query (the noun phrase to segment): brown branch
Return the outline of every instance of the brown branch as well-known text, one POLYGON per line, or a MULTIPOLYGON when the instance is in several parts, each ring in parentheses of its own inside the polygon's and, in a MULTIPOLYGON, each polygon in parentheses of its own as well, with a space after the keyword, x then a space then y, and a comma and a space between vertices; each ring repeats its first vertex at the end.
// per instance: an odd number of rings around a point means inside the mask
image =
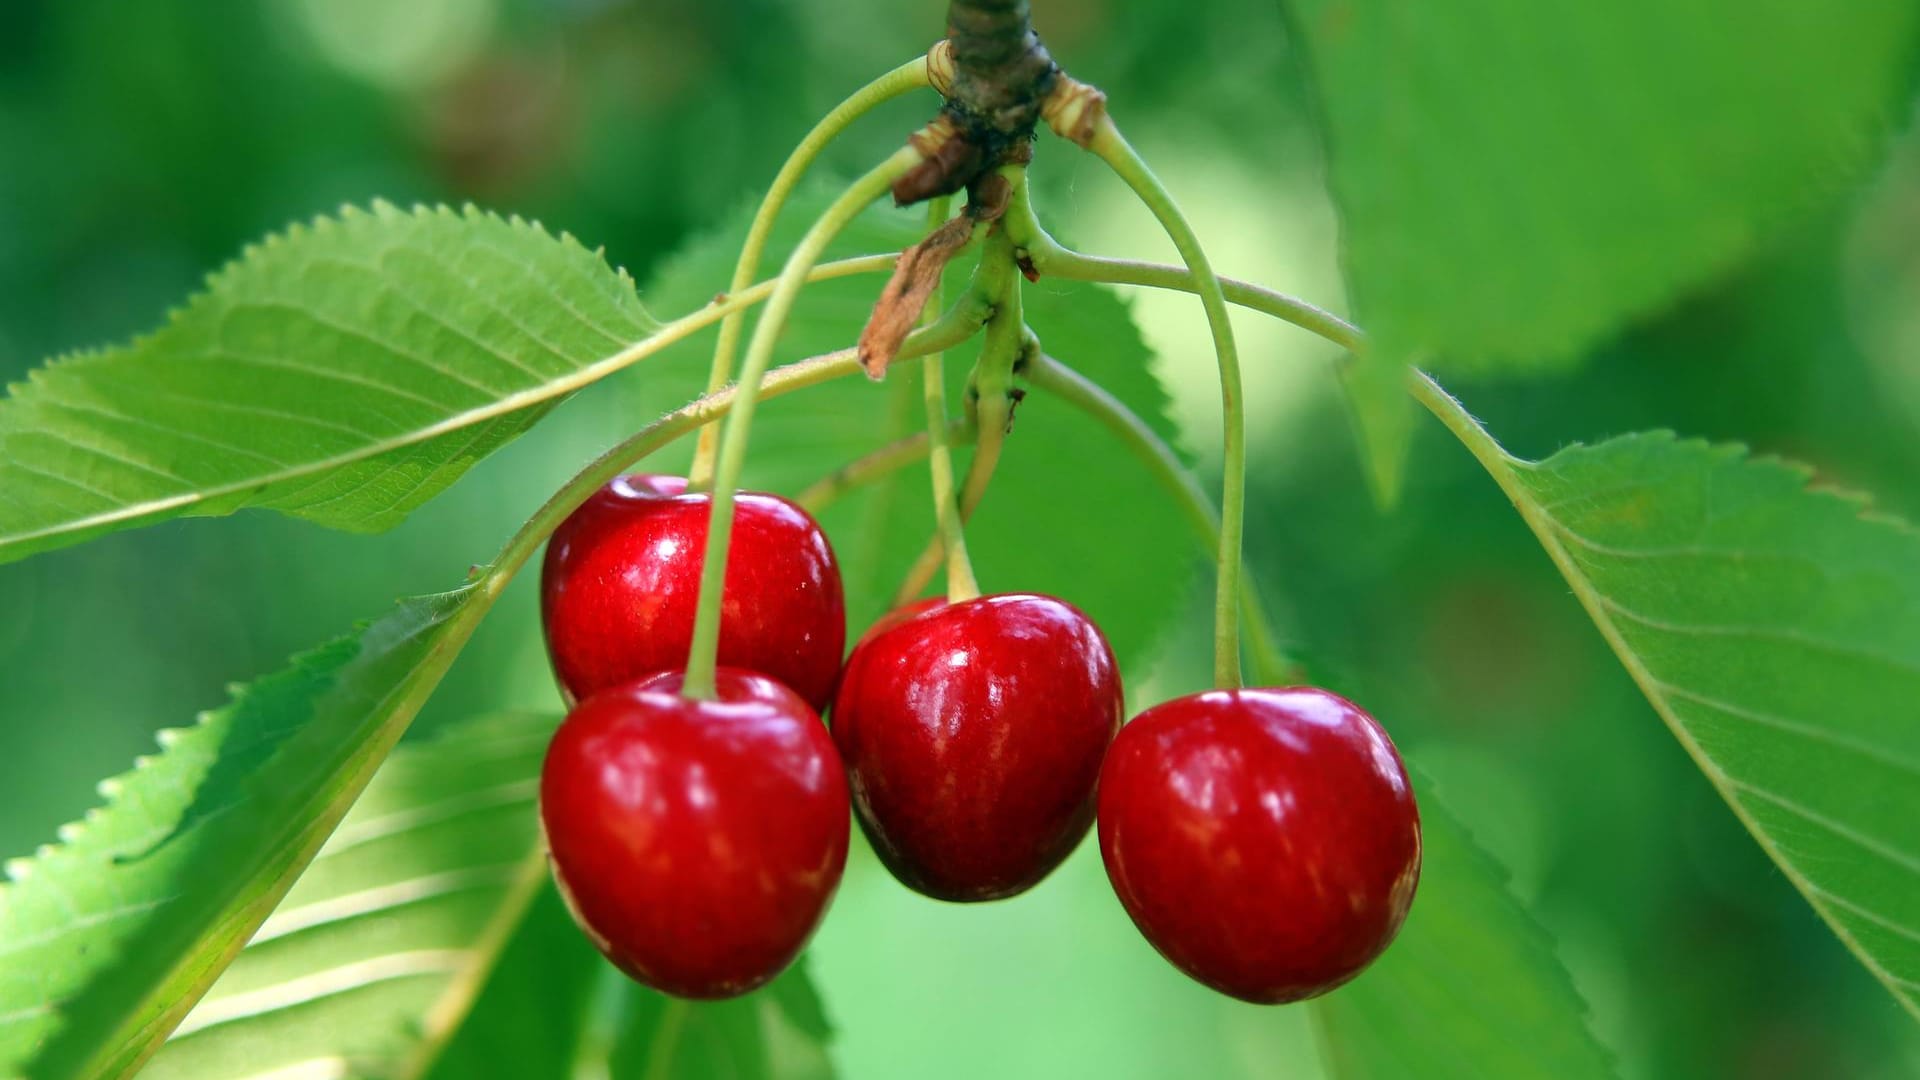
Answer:
POLYGON ((1029 0, 950 0, 947 40, 935 48, 932 66, 946 102, 937 118, 912 139, 928 160, 893 185, 895 200, 901 205, 959 191, 984 174, 1029 152, 1029 142, 1060 71, 1031 27, 1029 0))

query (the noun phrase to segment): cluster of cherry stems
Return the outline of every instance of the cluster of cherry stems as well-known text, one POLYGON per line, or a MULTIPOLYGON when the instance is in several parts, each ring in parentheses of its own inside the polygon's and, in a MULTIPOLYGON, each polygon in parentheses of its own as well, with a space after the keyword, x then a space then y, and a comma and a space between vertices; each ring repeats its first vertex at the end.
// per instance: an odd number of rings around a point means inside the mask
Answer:
MULTIPOLYGON (((738 996, 766 983, 792 962, 820 922, 841 878, 855 816, 881 860, 905 886, 942 901, 1006 899, 1039 884, 1097 824, 1101 854, 1117 896, 1143 935, 1177 968, 1218 991, 1249 1001, 1278 1004, 1321 994, 1358 974, 1391 943, 1410 907, 1421 864, 1418 813, 1400 756, 1376 722, 1353 703, 1320 688, 1239 688, 1236 655, 1222 688, 1165 702, 1125 724, 1121 679, 1107 640, 1088 617, 1065 600, 1026 592, 980 596, 965 565, 936 369, 928 371, 932 461, 950 572, 948 596, 907 603, 870 626, 847 655, 842 579, 829 540, 805 509, 775 494, 734 493, 747 422, 778 324, 778 287, 749 353, 710 492, 677 476, 627 475, 591 494, 551 535, 542 572, 541 613, 551 660, 570 710, 543 763, 539 806, 556 881, 580 927, 611 961, 643 984, 685 998, 738 996)), ((838 124, 873 100, 926 81, 924 60, 867 89, 829 119, 838 124)), ((780 284, 796 291, 826 238, 810 235, 815 253, 790 261, 780 284)), ((899 154, 867 180, 896 178, 914 159, 899 154)), ((857 209, 872 197, 858 184, 845 201, 857 209)), ((722 374, 732 341, 723 327, 722 374)), ((836 229, 832 211, 814 233, 836 229)))

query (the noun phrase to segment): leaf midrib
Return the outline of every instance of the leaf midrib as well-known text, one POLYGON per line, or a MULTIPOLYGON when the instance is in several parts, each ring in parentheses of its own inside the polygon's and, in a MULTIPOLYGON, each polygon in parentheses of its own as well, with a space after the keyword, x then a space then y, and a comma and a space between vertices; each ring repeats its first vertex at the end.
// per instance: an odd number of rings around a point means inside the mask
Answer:
MULTIPOLYGON (((662 325, 655 333, 618 352, 537 386, 511 393, 485 405, 465 410, 404 434, 379 439, 350 451, 177 495, 143 501, 37 529, 0 536, 0 549, 41 539, 114 524, 331 471, 550 401, 578 390, 647 357, 716 321, 724 311, 714 306, 662 325)), ((145 466, 114 455, 114 460, 140 469, 145 466)))
POLYGON ((70 1075, 131 1077, 164 1045, 165 1039, 147 1034, 174 1030, 247 944, 253 931, 266 920, 341 822, 407 725, 396 720, 404 715, 408 721, 428 697, 493 602, 498 589, 476 587, 436 629, 440 636, 413 671, 374 705, 372 713, 387 712, 371 738, 354 751, 360 761, 337 786, 324 785, 307 798, 322 801, 320 813, 293 817, 293 836, 319 822, 305 843, 277 845, 283 853, 265 886, 252 901, 241 904, 197 939, 201 944, 222 943, 210 956, 203 947, 182 951, 181 961, 153 984, 152 993, 142 996, 143 1008, 134 1010, 116 1030, 124 1035, 103 1040, 70 1075), (152 1009, 154 998, 171 994, 167 1005, 140 1021, 142 1013, 152 1009), (246 933, 235 932, 236 926, 248 926, 246 933))
MULTIPOLYGON (((729 315, 755 305, 772 287, 765 282, 655 327, 650 335, 590 364, 402 434, 378 439, 364 446, 305 463, 280 465, 276 470, 175 495, 149 499, 30 530, 0 536, 0 561, 4 561, 10 548, 61 535, 105 527, 330 472, 378 456, 412 446, 564 397, 672 346, 729 315)), ((897 252, 848 258, 815 267, 806 280, 813 282, 891 269, 897 252)), ((582 322, 609 340, 618 340, 611 332, 583 318, 582 322)), ((115 461, 136 468, 147 468, 142 463, 107 453, 115 461)), ((31 431, 9 433, 0 428, 0 445, 11 436, 38 434, 31 431)), ((94 492, 97 497, 114 500, 110 493, 94 492)), ((97 448, 78 446, 85 451, 107 454, 97 448)), ((66 477, 51 478, 72 484, 66 477)))
POLYGON ((1885 968, 1828 909, 1825 890, 1809 881, 1775 844, 1737 797, 1745 786, 1727 775, 1705 752, 1679 718, 1664 691, 1664 683, 1648 670, 1628 643, 1613 618, 1607 599, 1599 594, 1558 537, 1557 520, 1539 508, 1531 493, 1519 485, 1512 467, 1527 464, 1509 454, 1479 427, 1460 403, 1423 372, 1410 375, 1410 392, 1464 444, 1506 495, 1532 531, 1620 662, 1659 716, 1744 827, 1836 936, 1915 1018, 1920 1020, 1920 1002, 1911 997, 1909 983, 1885 968))

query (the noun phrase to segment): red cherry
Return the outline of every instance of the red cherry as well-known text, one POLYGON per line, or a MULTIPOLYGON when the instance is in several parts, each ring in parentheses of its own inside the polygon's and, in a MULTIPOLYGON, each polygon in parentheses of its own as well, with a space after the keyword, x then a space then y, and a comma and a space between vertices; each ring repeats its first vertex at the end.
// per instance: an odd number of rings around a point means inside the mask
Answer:
POLYGON ((1317 996, 1353 978, 1387 947, 1404 921, 1419 876, 1421 848, 1418 812, 1406 772, 1389 738, 1371 718, 1351 702, 1321 689, 1291 688, 1208 692, 1177 699, 1145 711, 1122 730, 1107 756, 1099 782, 1099 834, 1103 858, 1115 890, 1140 931, 1173 965, 1219 992, 1270 1005, 1317 996))
POLYGON ((1086 616, 1060 600, 1036 595, 1011 594, 984 597, 907 614, 863 639, 847 662, 832 714, 833 735, 846 762, 859 818, 884 863, 908 886, 935 898, 964 902, 1012 896, 1036 884, 1066 857, 1088 830, 1101 759, 1124 713, 1120 680, 1109 644, 1086 616))
POLYGON ((581 927, 607 958, 641 983, 684 998, 721 998, 745 993, 771 980, 792 961, 814 931, 842 876, 850 830, 847 789, 839 756, 818 716, 790 689, 762 675, 723 667, 716 673, 717 700, 681 697, 682 672, 670 672, 594 695, 573 710, 552 739, 541 775, 540 809, 556 881, 581 927))
MULTIPOLYGON (((710 495, 685 493, 684 478, 638 475, 616 480, 594 494, 555 531, 546 551, 541 584, 542 615, 549 652, 560 686, 570 702, 633 679, 686 666, 710 512, 710 495)), ((718 663, 760 672, 789 685, 818 712, 830 701, 846 641, 842 581, 831 547, 817 524, 803 509, 776 495, 741 493, 735 500, 736 516, 725 582, 718 663)))

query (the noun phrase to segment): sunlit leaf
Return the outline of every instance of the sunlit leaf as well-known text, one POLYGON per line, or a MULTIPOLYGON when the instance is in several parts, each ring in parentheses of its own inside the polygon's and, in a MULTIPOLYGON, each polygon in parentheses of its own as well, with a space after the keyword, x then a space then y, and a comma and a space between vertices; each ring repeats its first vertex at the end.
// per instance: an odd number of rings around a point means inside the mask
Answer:
POLYGON ((6 864, 11 882, 0 889, 0 1075, 23 1071, 33 1078, 86 1077, 127 1071, 153 1051, 254 933, 350 806, 492 601, 487 588, 472 585, 451 593, 414 599, 364 629, 296 659, 290 667, 238 691, 232 705, 204 715, 191 727, 161 733, 162 752, 100 787, 107 801, 33 857, 6 864))
POLYGON ((300 1065, 318 1071, 323 1062, 353 1076, 416 1076, 462 1020, 547 876, 535 810, 539 765, 557 718, 538 714, 510 714, 463 723, 394 753, 285 898, 141 1075, 199 1080, 250 1076, 300 1065))
POLYGON ((220 272, 160 330, 125 347, 70 357, 37 370, 0 402, 0 562, 182 514, 218 515, 253 506, 273 508, 333 527, 373 532, 390 526, 541 417, 554 402, 612 367, 609 360, 658 329, 625 277, 567 236, 557 240, 533 224, 469 210, 401 210, 379 203, 272 237, 220 272))
POLYGON ((828 1074, 825 1019, 801 966, 764 991, 725 1003, 676 1003, 631 984, 595 953, 551 888, 535 810, 540 763, 557 717, 520 713, 477 718, 397 749, 271 917, 140 1075, 205 1080, 305 1069, 310 1074, 379 1078, 576 1075, 594 1062, 609 1075, 650 1075, 616 1066, 630 1058, 662 1063, 655 1076, 805 1077, 828 1074))
POLYGON ((1421 397, 1466 444, 1512 500, 1639 687, 1765 850, 1869 970, 1910 1010, 1920 1016, 1920 711, 1920 532, 1894 519, 1871 515, 1861 500, 1807 487, 1809 472, 1778 461, 1750 459, 1742 449, 1645 433, 1567 449, 1539 463, 1521 461, 1505 453, 1451 397, 1423 382, 1421 397))

